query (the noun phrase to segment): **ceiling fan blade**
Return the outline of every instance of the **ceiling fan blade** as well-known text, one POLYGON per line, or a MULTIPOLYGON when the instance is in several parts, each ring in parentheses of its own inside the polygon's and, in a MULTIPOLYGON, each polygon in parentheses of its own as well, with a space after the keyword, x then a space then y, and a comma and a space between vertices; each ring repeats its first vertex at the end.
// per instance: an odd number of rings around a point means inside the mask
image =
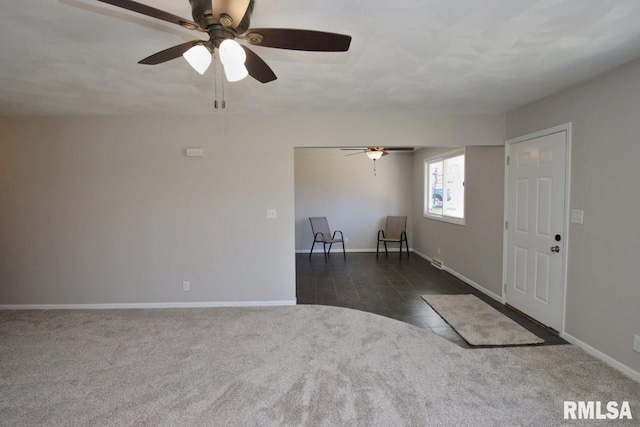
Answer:
POLYGON ((254 52, 247 47, 243 45, 242 46, 246 54, 246 59, 245 66, 251 76, 262 83, 267 83, 277 79, 277 77, 267 63, 254 52))
POLYGON ((253 45, 260 46, 284 49, 308 51, 329 52, 339 52, 348 50, 351 42, 351 36, 317 31, 294 29, 258 28, 247 30, 246 37, 247 41, 253 45))
POLYGON ((220 14, 226 14, 232 18, 232 23, 231 27, 235 29, 242 21, 252 0, 212 0, 212 8, 214 19, 218 22, 220 22, 220 14))
POLYGON ((350 156, 364 153, 366 151, 362 150, 361 152, 353 153, 345 155, 346 156, 350 156))
POLYGON ((389 154, 387 151, 383 151, 382 156, 381 157, 385 156, 389 154))
POLYGON ((119 7, 145 15, 179 25, 188 29, 201 30, 199 26, 195 22, 149 6, 130 0, 97 0, 99 1, 119 7))
POLYGON ((342 148, 339 150, 346 151, 366 151, 365 149, 357 148, 342 148))
POLYGON ((152 65, 156 65, 179 57, 190 48, 199 44, 203 44, 204 42, 200 40, 194 40, 175 46, 154 54, 140 61, 139 60, 139 64, 152 65))
POLYGON ((384 150, 387 151, 414 151, 414 148, 412 147, 385 147, 384 150))

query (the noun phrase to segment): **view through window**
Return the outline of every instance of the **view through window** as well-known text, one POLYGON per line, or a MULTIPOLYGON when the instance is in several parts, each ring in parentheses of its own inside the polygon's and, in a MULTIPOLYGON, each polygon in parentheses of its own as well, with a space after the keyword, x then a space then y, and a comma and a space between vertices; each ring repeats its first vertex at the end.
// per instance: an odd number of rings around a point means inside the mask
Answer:
POLYGON ((425 160, 425 205, 424 216, 457 223, 464 224, 465 212, 465 148, 452 151, 436 157, 425 160))

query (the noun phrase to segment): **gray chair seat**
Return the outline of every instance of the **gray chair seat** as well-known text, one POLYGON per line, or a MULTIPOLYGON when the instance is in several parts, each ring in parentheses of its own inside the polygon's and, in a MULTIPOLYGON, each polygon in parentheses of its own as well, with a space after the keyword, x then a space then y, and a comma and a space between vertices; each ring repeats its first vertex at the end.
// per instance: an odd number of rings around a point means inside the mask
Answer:
POLYGON ((325 239, 324 242, 327 243, 339 243, 343 242, 343 239, 325 239))

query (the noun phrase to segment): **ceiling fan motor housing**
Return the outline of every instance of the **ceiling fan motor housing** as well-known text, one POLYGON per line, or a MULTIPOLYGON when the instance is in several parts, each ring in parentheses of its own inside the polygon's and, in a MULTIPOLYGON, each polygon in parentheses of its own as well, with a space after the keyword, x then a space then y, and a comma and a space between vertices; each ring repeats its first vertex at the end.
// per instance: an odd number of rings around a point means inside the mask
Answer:
POLYGON ((228 14, 221 12, 220 16, 216 17, 212 6, 212 2, 217 0, 189 0, 192 10, 192 15, 195 22, 199 25, 201 29, 210 33, 211 27, 218 25, 226 29, 233 30, 235 35, 244 33, 249 28, 250 22, 250 18, 254 5, 254 0, 251 0, 248 6, 244 16, 240 23, 236 26, 232 19, 228 14))
POLYGON ((213 13, 211 0, 189 0, 192 10, 192 15, 194 20, 203 30, 207 30, 209 26, 215 23, 213 13))

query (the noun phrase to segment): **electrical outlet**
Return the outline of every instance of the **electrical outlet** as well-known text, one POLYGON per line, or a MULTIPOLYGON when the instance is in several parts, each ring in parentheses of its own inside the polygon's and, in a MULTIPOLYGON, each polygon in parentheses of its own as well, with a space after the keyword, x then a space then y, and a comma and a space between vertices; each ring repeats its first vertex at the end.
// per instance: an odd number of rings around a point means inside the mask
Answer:
POLYGON ((272 208, 268 209, 267 210, 267 218, 270 219, 277 219, 277 210, 272 208))
POLYGON ((636 335, 634 337, 634 343, 633 348, 635 351, 640 353, 640 336, 636 335))
POLYGON ((441 255, 441 249, 439 248, 437 248, 437 254, 440 255, 441 255))
POLYGON ((344 240, 345 243, 348 243, 349 241, 348 237, 345 237, 344 240))
POLYGON ((190 282, 188 281, 183 281, 182 287, 184 292, 190 291, 190 282))

